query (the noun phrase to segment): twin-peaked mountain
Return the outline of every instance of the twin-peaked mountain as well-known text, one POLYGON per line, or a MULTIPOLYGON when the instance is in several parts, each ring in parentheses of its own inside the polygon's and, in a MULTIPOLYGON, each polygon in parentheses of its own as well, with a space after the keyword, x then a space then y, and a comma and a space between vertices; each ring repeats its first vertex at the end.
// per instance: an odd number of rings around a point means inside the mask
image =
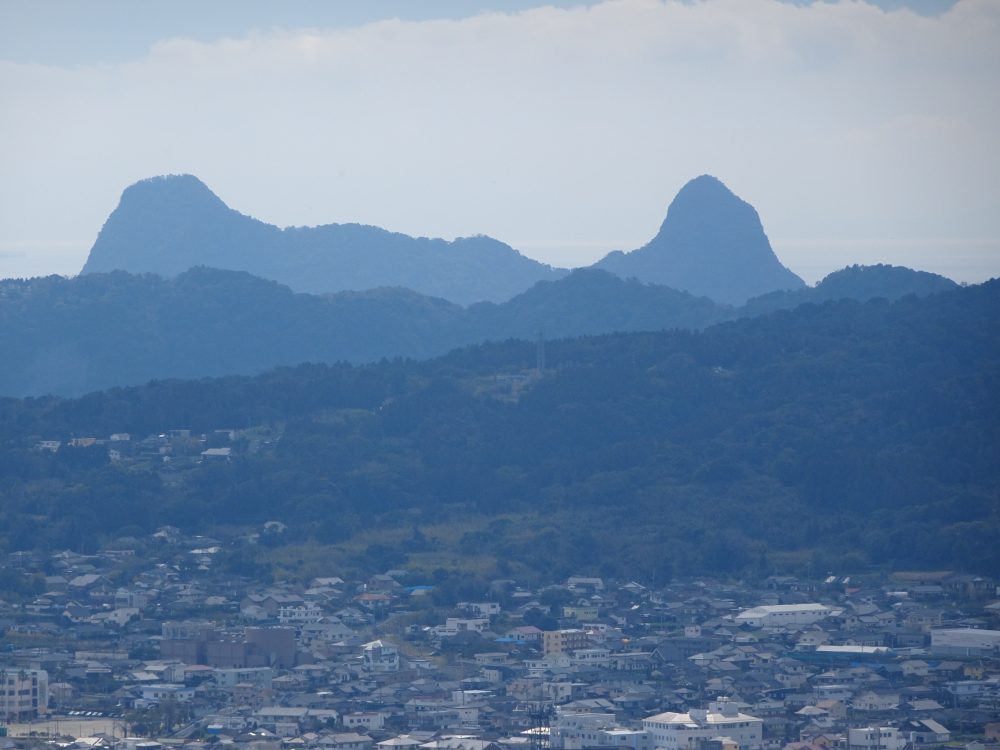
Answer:
MULTIPOLYGON (((195 266, 240 270, 288 285, 294 291, 312 293, 360 291, 381 287, 402 287, 464 305, 482 301, 503 302, 541 281, 558 279, 568 273, 525 257, 510 246, 486 236, 445 240, 412 237, 358 224, 333 224, 309 228, 278 228, 232 210, 194 176, 153 177, 128 187, 100 232, 82 272, 87 273, 121 270, 172 277, 195 266)), ((674 199, 658 235, 645 246, 628 254, 616 251, 595 265, 619 276, 670 287, 736 306, 759 294, 804 287, 803 281, 780 263, 771 248, 756 211, 713 177, 701 176, 688 183, 674 199)))
POLYGON ((777 261, 755 211, 714 178, 703 175, 687 184, 672 203, 659 234, 645 247, 628 254, 612 253, 593 268, 569 272, 538 264, 498 241, 483 237, 453 241, 417 239, 358 224, 282 230, 231 210, 195 177, 183 176, 149 179, 128 188, 103 228, 80 277, 0 281, 0 396, 69 395, 156 379, 248 374, 305 361, 362 363, 397 357, 426 359, 463 346, 491 340, 548 338, 669 329, 699 330, 719 322, 814 302, 924 295, 951 289, 954 283, 940 276, 885 266, 846 268, 810 288, 777 261))

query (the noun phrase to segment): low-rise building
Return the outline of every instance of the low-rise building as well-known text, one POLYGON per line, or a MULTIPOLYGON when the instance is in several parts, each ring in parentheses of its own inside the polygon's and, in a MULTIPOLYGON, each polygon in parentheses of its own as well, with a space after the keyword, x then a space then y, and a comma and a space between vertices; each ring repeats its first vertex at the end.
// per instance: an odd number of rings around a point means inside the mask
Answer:
POLYGON ((757 606, 739 613, 735 617, 735 622, 740 625, 748 625, 752 627, 781 627, 805 625, 819 621, 831 614, 832 609, 825 605, 817 603, 765 605, 757 606))
POLYGON ((886 726, 854 728, 848 730, 848 750, 901 750, 906 744, 905 739, 895 727, 886 726))
POLYGON ((667 750, 694 750, 700 742, 724 737, 735 741, 741 750, 756 750, 763 746, 763 720, 741 712, 735 703, 724 698, 710 704, 709 709, 693 709, 685 713, 667 712, 651 716, 643 720, 643 728, 649 735, 652 748, 667 750))
POLYGON ((156 683, 158 684, 145 685, 140 688, 142 702, 150 705, 157 704, 164 700, 172 700, 178 702, 189 702, 194 698, 195 692, 194 688, 186 686, 182 684, 164 683, 156 683))
POLYGON ((378 712, 358 712, 343 715, 342 722, 345 728, 355 730, 359 729, 372 730, 383 730, 385 721, 385 714, 378 712))
POLYGON ((231 688, 241 684, 249 684, 267 687, 271 686, 274 674, 274 670, 270 667, 247 667, 249 668, 219 669, 214 670, 215 683, 224 688, 231 688))
POLYGON ((362 656, 364 669, 369 672, 394 672, 399 670, 400 666, 399 652, 396 646, 381 640, 377 640, 362 645, 362 656))
POLYGON ((931 629, 931 650, 935 655, 948 656, 983 657, 1000 656, 1000 630, 993 630, 970 628, 931 629))

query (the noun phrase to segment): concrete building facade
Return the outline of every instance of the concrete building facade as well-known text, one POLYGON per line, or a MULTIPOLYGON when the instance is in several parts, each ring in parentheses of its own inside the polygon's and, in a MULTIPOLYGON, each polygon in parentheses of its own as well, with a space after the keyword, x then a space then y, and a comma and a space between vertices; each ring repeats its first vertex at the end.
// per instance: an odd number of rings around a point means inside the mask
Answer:
POLYGON ((739 625, 748 625, 752 627, 776 627, 804 625, 813 623, 823 619, 832 613, 831 608, 819 603, 810 603, 806 604, 770 605, 757 606, 739 613, 735 618, 735 622, 739 625))
POLYGON ((48 706, 48 675, 46 671, 33 669, 12 669, 0 667, 0 719, 7 721, 16 721, 33 719, 46 714, 48 706))
POLYGON ((665 712, 643 719, 643 729, 649 734, 651 747, 664 750, 691 750, 699 745, 702 741, 728 738, 739 745, 740 750, 760 750, 763 740, 763 721, 759 718, 740 712, 736 704, 726 699, 721 698, 706 709, 693 709, 686 713, 665 712))

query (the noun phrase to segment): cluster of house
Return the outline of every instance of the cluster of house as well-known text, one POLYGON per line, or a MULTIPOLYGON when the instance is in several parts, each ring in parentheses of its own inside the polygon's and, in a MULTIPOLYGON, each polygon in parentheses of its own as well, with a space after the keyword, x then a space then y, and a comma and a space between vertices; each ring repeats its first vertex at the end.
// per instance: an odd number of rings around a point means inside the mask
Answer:
POLYGON ((65 748, 123 746, 128 750, 223 745, 251 750, 314 748, 329 750, 509 750, 614 748, 620 750, 900 750, 941 747, 998 750, 1000 737, 1000 602, 995 581, 950 573, 897 574, 880 582, 776 577, 751 584, 683 580, 657 588, 580 576, 539 588, 499 579, 480 600, 445 604, 401 569, 354 581, 331 575, 306 582, 263 585, 220 573, 210 564, 181 565, 178 558, 210 561, 227 543, 166 529, 140 557, 128 549, 109 549, 95 555, 14 553, 1 565, 46 576, 44 594, 0 603, 0 729, 1 747, 53 741, 65 748))
POLYGON ((54 453, 79 449, 92 449, 105 450, 110 460, 116 463, 154 463, 158 465, 169 465, 173 469, 180 469, 198 464, 206 460, 227 460, 243 451, 253 452, 277 438, 270 428, 259 427, 244 430, 216 429, 203 433, 197 433, 189 429, 171 429, 141 438, 125 432, 113 433, 106 437, 78 436, 61 439, 42 439, 33 445, 36 450, 54 453))

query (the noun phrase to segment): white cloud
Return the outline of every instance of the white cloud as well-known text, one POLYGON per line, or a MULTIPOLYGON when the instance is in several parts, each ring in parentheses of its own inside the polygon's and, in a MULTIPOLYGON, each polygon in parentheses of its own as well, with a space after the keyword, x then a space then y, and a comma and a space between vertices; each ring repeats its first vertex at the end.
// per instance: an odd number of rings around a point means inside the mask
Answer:
POLYGON ((210 43, 166 39, 135 63, 66 69, 0 63, 0 161, 0 239, 9 242, 77 242, 79 263, 125 184, 155 173, 195 172, 235 208, 281 225, 357 220, 409 233, 448 236, 487 232, 544 259, 563 264, 590 262, 608 249, 637 247, 654 234, 674 193, 690 176, 713 172, 758 208, 772 237, 819 237, 829 244, 774 245, 792 269, 877 261, 846 240, 866 238, 1000 237, 1000 158, 995 133, 1000 122, 1000 2, 965 0, 941 17, 927 18, 905 11, 886 13, 861 2, 817 3, 803 7, 767 0, 707 0, 700 2, 617 0, 586 8, 551 8, 442 21, 384 21, 352 29, 260 32, 210 43))

